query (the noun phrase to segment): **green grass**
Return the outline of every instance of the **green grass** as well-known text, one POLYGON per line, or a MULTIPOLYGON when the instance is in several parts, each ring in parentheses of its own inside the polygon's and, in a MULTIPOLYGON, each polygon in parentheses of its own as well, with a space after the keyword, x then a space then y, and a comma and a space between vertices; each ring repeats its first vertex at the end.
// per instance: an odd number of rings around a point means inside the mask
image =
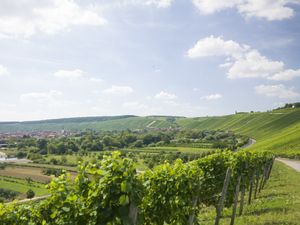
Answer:
POLYGON ((32 184, 30 186, 24 179, 20 179, 2 176, 0 176, 0 187, 2 188, 11 190, 19 192, 23 195, 21 195, 21 198, 25 196, 24 195, 28 190, 28 189, 32 189, 35 193, 36 196, 41 196, 46 195, 49 193, 45 186, 45 184, 43 184, 36 182, 32 182, 32 184))
POLYGON ((55 159, 59 161, 64 157, 67 159, 67 164, 77 164, 78 160, 81 159, 81 161, 89 161, 95 158, 94 156, 88 156, 66 155, 59 155, 49 154, 51 155, 46 155, 45 158, 47 163, 49 163, 51 159, 55 159))
MULTIPOLYGON (((300 224, 300 173, 288 167, 280 162, 276 162, 273 169, 270 179, 265 188, 258 196, 258 198, 250 205, 246 205, 244 213, 241 217, 237 217, 235 225, 253 225, 251 224, 260 225, 293 225, 300 224)), ((215 216, 214 210, 210 210, 202 213, 199 217, 200 219, 200 224, 207 225, 213 224, 214 214, 215 216)), ((224 212, 224 217, 221 221, 221 225, 229 224, 230 222, 231 209, 226 209, 224 212)))

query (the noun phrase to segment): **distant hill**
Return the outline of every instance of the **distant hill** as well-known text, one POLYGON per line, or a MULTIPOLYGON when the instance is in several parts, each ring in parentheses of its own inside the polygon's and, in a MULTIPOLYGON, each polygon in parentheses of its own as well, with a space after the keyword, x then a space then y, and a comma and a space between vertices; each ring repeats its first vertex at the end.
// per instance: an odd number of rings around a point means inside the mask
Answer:
POLYGON ((279 152, 289 152, 296 151, 300 153, 300 108, 284 108, 268 112, 240 113, 231 115, 219 116, 190 118, 169 116, 151 116, 141 117, 129 115, 121 116, 97 117, 70 118, 49 120, 25 122, 8 122, 0 123, 0 132, 33 131, 59 131, 63 129, 70 131, 80 131, 89 129, 96 130, 101 130, 150 129, 175 127, 191 129, 212 130, 231 130, 237 133, 246 135, 257 140, 257 143, 251 148, 267 149, 279 152))
POLYGON ((37 121, 15 122, 0 122, 0 132, 25 132, 48 131, 58 131, 62 130, 73 131, 96 130, 94 131, 105 130, 120 130, 131 129, 160 128, 165 128, 172 127, 176 126, 176 119, 180 117, 166 116, 153 116, 141 117, 130 115, 126 115, 122 116, 113 116, 91 117, 66 118, 60 119, 43 120, 37 121))

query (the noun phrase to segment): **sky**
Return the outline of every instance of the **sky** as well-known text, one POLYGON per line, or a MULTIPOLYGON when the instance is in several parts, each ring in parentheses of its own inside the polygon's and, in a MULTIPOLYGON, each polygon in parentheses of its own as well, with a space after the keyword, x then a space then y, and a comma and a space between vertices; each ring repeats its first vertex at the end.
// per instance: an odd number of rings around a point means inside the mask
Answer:
POLYGON ((20 121, 70 117, 120 115, 172 115, 192 117, 200 116, 232 114, 236 111, 265 111, 281 106, 286 103, 300 101, 300 0, 64 0, 0 0, 0 121, 20 121))

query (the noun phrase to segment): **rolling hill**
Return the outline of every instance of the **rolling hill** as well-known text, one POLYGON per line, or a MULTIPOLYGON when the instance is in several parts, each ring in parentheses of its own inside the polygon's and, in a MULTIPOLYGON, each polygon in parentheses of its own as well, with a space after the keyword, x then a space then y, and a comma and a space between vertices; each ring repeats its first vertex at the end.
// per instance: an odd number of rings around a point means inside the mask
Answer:
POLYGON ((221 116, 203 117, 191 118, 167 116, 151 116, 141 117, 129 115, 121 116, 72 118, 38 121, 20 122, 6 122, 0 123, 0 132, 33 131, 57 131, 62 130, 77 131, 90 129, 95 130, 103 130, 148 129, 176 127, 190 129, 213 130, 231 130, 237 133, 246 135, 257 140, 257 143, 250 148, 256 149, 263 149, 276 151, 278 153, 286 153, 291 154, 296 153, 300 154, 300 108, 290 109, 282 109, 265 112, 243 113, 221 116))
POLYGON ((85 117, 57 119, 36 121, 16 122, 0 122, 0 132, 24 132, 47 131, 58 131, 63 130, 71 131, 96 130, 96 131, 103 130, 119 130, 132 129, 161 128, 167 128, 171 126, 176 126, 176 123, 173 122, 180 117, 164 116, 153 116, 141 117, 130 115, 125 115, 123 116, 85 117))
POLYGON ((216 129, 227 130, 231 130, 237 133, 246 135, 257 140, 257 143, 250 148, 257 149, 273 150, 277 152, 293 153, 293 151, 298 151, 300 154, 300 109, 282 109, 280 110, 274 110, 270 112, 252 113, 246 113, 216 117, 204 117, 189 119, 178 119, 177 122, 181 127, 196 129, 206 129, 211 130, 216 129))

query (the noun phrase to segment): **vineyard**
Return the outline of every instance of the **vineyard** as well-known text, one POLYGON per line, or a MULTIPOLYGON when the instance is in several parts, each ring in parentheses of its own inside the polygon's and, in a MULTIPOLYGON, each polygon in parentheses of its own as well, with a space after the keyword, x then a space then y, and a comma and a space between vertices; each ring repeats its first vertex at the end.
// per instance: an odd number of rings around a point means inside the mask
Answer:
POLYGON ((75 179, 71 179, 71 175, 66 173, 52 180, 48 186, 51 194, 49 198, 40 202, 22 204, 12 203, 0 205, 0 224, 33 224, 73 224, 156 224, 160 225, 167 224, 198 224, 197 216, 204 207, 212 207, 216 208, 215 225, 219 224, 224 207, 232 207, 231 225, 237 214, 243 214, 244 204, 251 202, 264 187, 270 175, 274 159, 272 153, 245 151, 234 152, 228 151, 219 151, 208 156, 185 163, 181 160, 177 160, 173 163, 166 162, 144 172, 138 172, 132 159, 121 157, 120 152, 113 152, 110 156, 106 156, 99 162, 95 164, 89 163, 83 163, 78 166, 78 174, 75 179))

